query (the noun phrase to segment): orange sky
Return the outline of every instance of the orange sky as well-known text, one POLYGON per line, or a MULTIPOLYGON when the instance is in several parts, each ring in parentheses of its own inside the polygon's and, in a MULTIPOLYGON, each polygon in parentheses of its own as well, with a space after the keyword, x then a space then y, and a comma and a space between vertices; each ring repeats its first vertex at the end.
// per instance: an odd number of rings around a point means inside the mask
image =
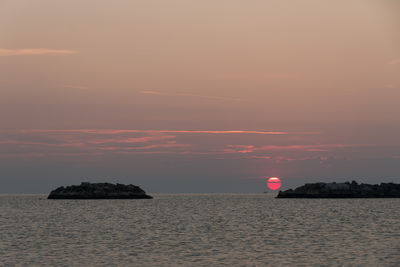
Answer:
POLYGON ((15 190, 15 181, 58 185, 82 180, 85 175, 91 179, 107 180, 111 176, 126 181, 138 179, 140 183, 155 191, 262 191, 264 176, 281 176, 283 185, 301 183, 307 180, 358 178, 368 181, 399 180, 400 150, 400 104, 400 2, 393 0, 324 1, 320 0, 275 0, 263 1, 215 0, 189 1, 185 0, 105 1, 50 1, 6 0, 0 3, 0 164, 9 178, 0 178, 1 187, 15 190), (69 167, 73 167, 61 174, 57 171, 69 167), (27 171, 15 168, 24 165, 27 171))

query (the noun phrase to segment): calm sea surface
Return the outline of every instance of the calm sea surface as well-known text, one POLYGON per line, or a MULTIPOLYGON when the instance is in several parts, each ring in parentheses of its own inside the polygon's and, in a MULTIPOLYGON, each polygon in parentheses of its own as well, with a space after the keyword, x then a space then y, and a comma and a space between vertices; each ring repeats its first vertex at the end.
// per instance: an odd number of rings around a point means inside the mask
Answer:
POLYGON ((0 266, 266 266, 400 266, 400 199, 274 199, 271 194, 156 194, 153 200, 47 200, 45 195, 0 195, 0 266))

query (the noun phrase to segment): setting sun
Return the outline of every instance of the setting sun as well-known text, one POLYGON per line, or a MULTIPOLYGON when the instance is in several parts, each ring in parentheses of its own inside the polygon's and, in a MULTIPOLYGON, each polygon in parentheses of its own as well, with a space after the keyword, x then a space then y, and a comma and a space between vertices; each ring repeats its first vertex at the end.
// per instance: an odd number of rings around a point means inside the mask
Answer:
POLYGON ((267 182, 268 187, 272 190, 278 190, 281 186, 281 180, 277 177, 270 177, 267 182))

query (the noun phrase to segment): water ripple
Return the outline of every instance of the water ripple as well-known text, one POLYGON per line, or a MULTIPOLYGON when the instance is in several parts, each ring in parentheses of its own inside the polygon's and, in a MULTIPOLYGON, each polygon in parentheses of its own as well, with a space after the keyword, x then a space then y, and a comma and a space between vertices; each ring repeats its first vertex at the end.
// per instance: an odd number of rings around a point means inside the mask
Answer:
POLYGON ((42 195, 20 196, 0 195, 0 259, 3 266, 212 266, 311 266, 400 266, 400 199, 275 199, 268 194, 159 194, 152 200, 48 200, 42 195))

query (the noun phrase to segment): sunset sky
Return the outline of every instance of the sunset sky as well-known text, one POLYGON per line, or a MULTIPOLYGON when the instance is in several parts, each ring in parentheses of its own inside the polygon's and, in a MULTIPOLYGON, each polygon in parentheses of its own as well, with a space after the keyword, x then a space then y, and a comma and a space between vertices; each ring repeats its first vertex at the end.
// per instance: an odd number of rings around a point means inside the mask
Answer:
POLYGON ((320 0, 128 0, 108 1, 0 0, 0 193, 46 193, 54 187, 88 181, 134 183, 149 192, 262 192, 266 187, 266 177, 281 177, 283 189, 309 182, 321 181, 400 182, 400 0, 356 0, 342 1, 320 0))

